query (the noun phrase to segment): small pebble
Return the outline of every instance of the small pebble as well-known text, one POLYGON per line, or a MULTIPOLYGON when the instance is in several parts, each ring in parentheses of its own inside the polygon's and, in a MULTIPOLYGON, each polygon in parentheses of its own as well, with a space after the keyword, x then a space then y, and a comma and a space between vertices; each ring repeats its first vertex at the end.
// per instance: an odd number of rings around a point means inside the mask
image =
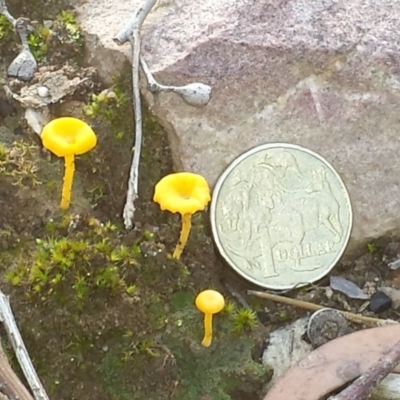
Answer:
POLYGON ((390 297, 384 293, 380 291, 378 291, 371 297, 371 301, 369 306, 369 310, 375 313, 379 313, 383 312, 387 310, 391 307, 392 301, 390 297))
POLYGON ((332 289, 329 287, 325 287, 325 295, 329 301, 332 298, 333 294, 334 294, 332 289))
POLYGON ((40 86, 39 88, 38 86, 37 92, 38 90, 38 95, 41 97, 47 97, 49 94, 49 90, 48 88, 44 86, 40 86))
POLYGON ((390 287, 381 287, 380 290, 384 293, 391 298, 392 302, 391 307, 396 310, 400 308, 400 290, 390 287))
POLYGON ((43 22, 43 26, 47 28, 47 29, 51 29, 54 23, 52 20, 44 20, 43 22))

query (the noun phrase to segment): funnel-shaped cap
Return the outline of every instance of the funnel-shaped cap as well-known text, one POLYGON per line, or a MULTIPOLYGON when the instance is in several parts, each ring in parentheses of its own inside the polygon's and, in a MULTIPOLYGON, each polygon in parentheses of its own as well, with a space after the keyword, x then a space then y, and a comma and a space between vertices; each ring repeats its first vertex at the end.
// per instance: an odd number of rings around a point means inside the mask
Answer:
POLYGON ((44 127, 41 136, 44 147, 59 157, 64 157, 70 155, 77 155, 86 153, 95 147, 97 143, 97 138, 94 132, 90 126, 80 119, 69 117, 63 117, 52 120, 44 127))

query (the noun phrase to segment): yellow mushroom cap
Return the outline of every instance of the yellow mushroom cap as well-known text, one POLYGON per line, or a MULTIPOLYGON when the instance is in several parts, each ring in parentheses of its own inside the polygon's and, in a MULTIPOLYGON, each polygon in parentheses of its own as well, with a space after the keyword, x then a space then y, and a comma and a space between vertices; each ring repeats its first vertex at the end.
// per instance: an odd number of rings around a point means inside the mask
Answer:
POLYGON ((200 175, 188 172, 180 172, 168 175, 162 178, 156 185, 153 201, 159 203, 161 210, 167 210, 174 213, 187 214, 193 214, 198 211, 204 210, 211 198, 209 186, 205 178, 200 175))
POLYGON ((211 289, 207 289, 199 293, 195 300, 195 304, 198 310, 206 314, 215 314, 221 311, 225 307, 225 302, 224 298, 220 293, 216 291, 211 289))
POLYGON ((63 157, 71 155, 77 155, 86 153, 96 146, 97 142, 97 138, 91 127, 86 123, 80 119, 69 117, 61 117, 53 120, 46 124, 42 131, 41 136, 42 142, 44 147, 59 157, 63 157))

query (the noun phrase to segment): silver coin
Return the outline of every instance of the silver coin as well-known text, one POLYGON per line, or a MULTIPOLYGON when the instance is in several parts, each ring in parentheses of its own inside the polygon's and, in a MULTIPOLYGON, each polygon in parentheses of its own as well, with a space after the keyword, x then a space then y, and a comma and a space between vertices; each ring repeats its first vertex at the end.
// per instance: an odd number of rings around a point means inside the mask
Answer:
POLYGON ((262 287, 279 290, 292 288, 316 281, 325 276, 336 264, 342 255, 349 241, 352 225, 352 210, 349 196, 345 186, 337 172, 324 158, 310 150, 296 145, 280 143, 262 145, 252 149, 239 156, 221 175, 215 187, 211 204, 211 221, 213 236, 220 253, 230 266, 246 279, 262 287))
POLYGON ((316 348, 330 341, 347 334, 352 331, 347 320, 341 312, 337 310, 328 308, 323 308, 316 311, 310 316, 307 327, 307 335, 314 348, 316 348))

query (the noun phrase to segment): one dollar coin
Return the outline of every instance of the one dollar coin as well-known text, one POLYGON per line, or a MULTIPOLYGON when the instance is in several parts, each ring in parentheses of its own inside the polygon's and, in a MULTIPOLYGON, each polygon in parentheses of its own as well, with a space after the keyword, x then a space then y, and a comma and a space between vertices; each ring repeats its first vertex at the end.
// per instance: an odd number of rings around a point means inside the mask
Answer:
POLYGON ((213 236, 220 253, 229 265, 246 279, 262 287, 278 290, 288 289, 317 281, 331 271, 342 255, 349 241, 352 225, 352 210, 349 196, 343 181, 331 165, 324 158, 310 150, 296 145, 280 143, 262 145, 252 149, 239 156, 221 175, 215 187, 211 207, 211 220, 213 236))

